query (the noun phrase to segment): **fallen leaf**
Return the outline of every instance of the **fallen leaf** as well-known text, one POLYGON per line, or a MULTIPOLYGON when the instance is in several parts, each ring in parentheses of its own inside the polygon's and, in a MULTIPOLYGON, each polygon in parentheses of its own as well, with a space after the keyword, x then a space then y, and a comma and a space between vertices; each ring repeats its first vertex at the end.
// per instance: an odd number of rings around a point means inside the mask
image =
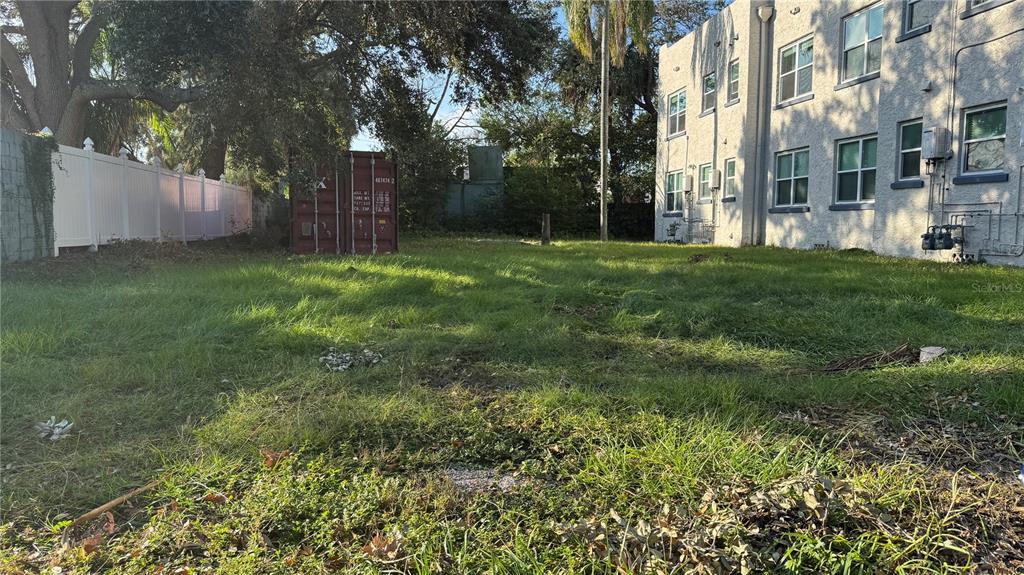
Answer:
POLYGON ((102 534, 98 533, 87 538, 82 541, 82 548, 86 554, 92 554, 102 543, 103 539, 102 534))
POLYGON ((211 492, 206 494, 203 498, 204 501, 218 505, 222 505, 227 502, 227 498, 224 494, 217 492, 211 492))
POLYGON ((268 468, 274 468, 278 462, 290 455, 290 450, 276 451, 269 448, 263 448, 259 451, 263 457, 263 464, 268 468))

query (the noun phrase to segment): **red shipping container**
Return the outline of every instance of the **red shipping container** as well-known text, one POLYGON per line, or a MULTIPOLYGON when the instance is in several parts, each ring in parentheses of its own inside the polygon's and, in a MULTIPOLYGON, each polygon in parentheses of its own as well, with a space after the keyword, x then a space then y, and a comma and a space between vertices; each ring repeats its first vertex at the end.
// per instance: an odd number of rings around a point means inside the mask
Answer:
POLYGON ((375 254, 396 252, 398 247, 397 184, 397 168, 383 153, 352 151, 338 155, 335 164, 317 169, 315 181, 316 190, 300 191, 291 194, 291 246, 294 253, 375 254))

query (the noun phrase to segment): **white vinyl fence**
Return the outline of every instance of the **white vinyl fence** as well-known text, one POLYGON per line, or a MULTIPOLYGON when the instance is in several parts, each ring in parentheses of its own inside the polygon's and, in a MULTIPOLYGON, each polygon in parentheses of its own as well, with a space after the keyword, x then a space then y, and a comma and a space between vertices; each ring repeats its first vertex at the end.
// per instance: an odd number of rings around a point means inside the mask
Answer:
POLYGON ((63 247, 88 246, 93 247, 124 239, 167 240, 185 241, 220 237, 250 230, 252 218, 252 195, 248 189, 226 182, 222 174, 218 180, 207 179, 202 170, 196 175, 185 174, 181 165, 175 171, 163 169, 158 158, 152 166, 127 159, 127 150, 122 149, 120 158, 94 152, 91 139, 86 139, 84 150, 62 145, 53 157, 55 254, 63 247))

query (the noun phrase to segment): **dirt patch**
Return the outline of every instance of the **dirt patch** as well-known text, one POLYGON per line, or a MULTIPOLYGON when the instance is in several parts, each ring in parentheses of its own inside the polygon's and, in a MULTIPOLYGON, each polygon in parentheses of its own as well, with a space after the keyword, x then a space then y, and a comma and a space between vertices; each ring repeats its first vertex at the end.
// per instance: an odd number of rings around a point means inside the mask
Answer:
POLYGON ((84 277, 91 277, 101 273, 130 277, 146 272, 157 263, 191 263, 200 261, 233 259, 243 255, 262 253, 269 255, 284 254, 282 250, 269 248, 263 243, 247 235, 229 237, 200 241, 190 241, 187 246, 177 241, 158 242, 138 240, 118 241, 102 246, 95 252, 90 252, 85 248, 64 248, 58 258, 47 258, 4 265, 3 272, 6 280, 44 281, 57 284, 80 281, 84 277))
POLYGON ((839 439, 838 448, 846 453, 844 458, 857 462, 884 463, 908 462, 938 470, 955 471, 966 469, 986 476, 1012 480, 1020 468, 1019 454, 1024 454, 1024 426, 1007 418, 996 423, 984 427, 968 422, 955 422, 935 415, 917 419, 897 420, 883 413, 864 413, 823 406, 780 414, 779 419, 804 425, 818 433, 839 439))
POLYGON ((432 388, 441 389, 457 386, 482 391, 503 391, 515 389, 521 386, 520 382, 497 372, 480 363, 475 362, 463 356, 451 356, 421 368, 420 373, 420 383, 432 388))
POLYGON ((696 253, 689 256, 687 261, 692 264, 700 263, 714 259, 717 259, 723 261, 730 261, 733 259, 733 255, 727 254, 716 255, 701 253, 696 253))
POLYGON ((490 468, 486 469, 450 468, 445 470, 445 478, 460 492, 466 494, 480 493, 490 491, 495 491, 506 493, 514 488, 525 484, 526 480, 509 473, 499 473, 494 469, 490 468))
POLYGON ((561 315, 578 317, 587 320, 592 320, 597 319, 604 310, 606 306, 599 303, 580 306, 573 306, 561 304, 556 304, 551 307, 552 311, 561 315))

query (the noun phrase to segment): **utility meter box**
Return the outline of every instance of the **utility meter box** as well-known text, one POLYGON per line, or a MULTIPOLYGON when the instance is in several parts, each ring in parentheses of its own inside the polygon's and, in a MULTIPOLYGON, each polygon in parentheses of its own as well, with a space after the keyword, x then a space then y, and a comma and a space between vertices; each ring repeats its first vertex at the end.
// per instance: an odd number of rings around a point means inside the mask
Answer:
POLYGON ((949 132, 943 127, 938 126, 928 128, 923 130, 921 143, 923 160, 943 160, 949 157, 950 153, 950 145, 949 132))
POLYGON ((713 189, 721 189, 721 170, 715 169, 712 174, 711 187, 713 189))
POLYGON ((683 187, 683 192, 688 193, 692 192, 693 186, 693 176, 688 174, 684 176, 683 187))

